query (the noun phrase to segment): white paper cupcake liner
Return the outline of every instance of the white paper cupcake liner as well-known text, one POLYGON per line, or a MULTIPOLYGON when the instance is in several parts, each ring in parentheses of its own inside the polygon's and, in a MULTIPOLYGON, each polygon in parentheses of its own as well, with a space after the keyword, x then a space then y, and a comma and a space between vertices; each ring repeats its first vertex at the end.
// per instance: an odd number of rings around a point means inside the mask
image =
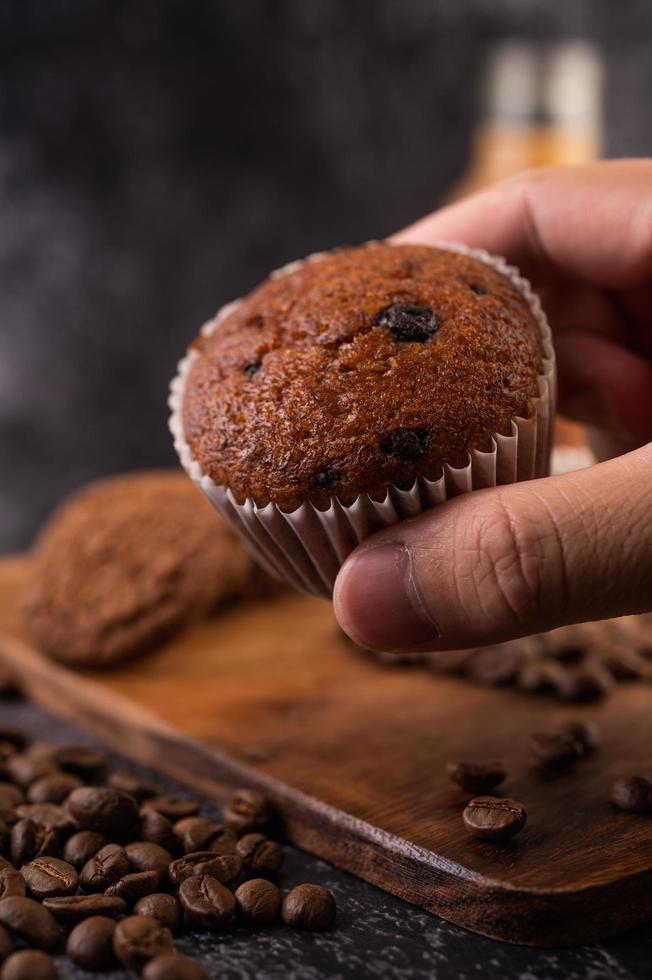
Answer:
MULTIPOLYGON (((258 562, 271 574, 302 591, 329 598, 337 573, 349 553, 371 533, 429 509, 457 495, 479 489, 548 475, 553 435, 556 395, 555 357, 548 323, 539 301, 527 281, 501 258, 459 244, 436 243, 437 246, 479 259, 504 275, 524 296, 541 331, 544 356, 538 382, 538 396, 531 400, 530 418, 513 417, 508 435, 493 433, 488 451, 471 450, 465 467, 456 468, 444 463, 441 476, 434 480, 418 477, 411 489, 402 490, 392 484, 379 501, 361 493, 352 504, 344 505, 334 496, 324 511, 307 502, 291 512, 284 512, 272 503, 260 507, 250 498, 241 504, 229 489, 215 483, 193 458, 183 430, 182 407, 187 378, 198 352, 192 348, 180 362, 170 390, 170 428, 182 466, 224 518, 233 526, 258 562)), ((222 308, 202 329, 202 335, 210 335, 243 300, 237 300, 222 308)), ((289 274, 305 262, 320 261, 326 253, 318 253, 273 272, 272 279, 289 274)))

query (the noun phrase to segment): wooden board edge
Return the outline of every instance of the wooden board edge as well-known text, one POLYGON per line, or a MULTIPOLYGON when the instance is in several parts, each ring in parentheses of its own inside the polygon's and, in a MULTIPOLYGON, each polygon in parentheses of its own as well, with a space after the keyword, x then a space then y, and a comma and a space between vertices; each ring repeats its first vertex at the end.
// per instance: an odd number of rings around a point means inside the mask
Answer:
POLYGON ((0 656, 16 675, 30 697, 50 711, 92 732, 117 750, 185 784, 209 798, 222 802, 233 788, 244 783, 266 790, 281 813, 289 842, 405 900, 458 925, 494 939, 531 946, 571 945, 601 939, 643 922, 652 916, 652 870, 587 889, 534 892, 513 889, 500 882, 487 881, 475 872, 385 832, 309 796, 199 742, 178 735, 165 721, 118 694, 110 694, 113 705, 119 703, 124 726, 116 725, 115 713, 108 708, 106 692, 92 679, 52 663, 44 665, 41 657, 20 641, 0 631, 0 656))

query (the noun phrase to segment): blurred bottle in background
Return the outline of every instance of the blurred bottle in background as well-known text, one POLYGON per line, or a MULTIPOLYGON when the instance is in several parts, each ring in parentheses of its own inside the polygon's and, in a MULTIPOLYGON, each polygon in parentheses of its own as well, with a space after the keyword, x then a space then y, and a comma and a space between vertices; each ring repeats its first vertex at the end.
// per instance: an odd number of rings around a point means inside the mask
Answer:
MULTIPOLYGON (((600 158, 603 144, 602 107, 603 64, 599 50, 593 43, 579 40, 540 46, 529 42, 513 41, 500 43, 492 49, 487 60, 480 94, 482 109, 480 121, 473 135, 469 164, 466 171, 452 189, 448 199, 453 200, 479 190, 529 167, 537 166, 578 164, 600 158)), ((584 427, 560 418, 557 424, 553 470, 564 471, 589 464, 595 460, 588 446, 584 427)))

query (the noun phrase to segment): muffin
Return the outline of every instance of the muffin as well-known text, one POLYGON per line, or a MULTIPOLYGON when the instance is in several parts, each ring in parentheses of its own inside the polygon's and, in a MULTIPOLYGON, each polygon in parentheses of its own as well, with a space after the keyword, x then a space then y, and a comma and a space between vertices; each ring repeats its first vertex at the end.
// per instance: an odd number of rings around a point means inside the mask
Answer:
POLYGON ((173 386, 171 424, 182 461, 216 505, 235 523, 259 554, 261 549, 285 576, 298 559, 300 578, 306 563, 286 533, 288 526, 315 547, 328 568, 318 569, 309 591, 327 592, 342 558, 365 534, 463 490, 545 474, 548 464, 554 382, 553 357, 546 320, 527 284, 502 262, 471 250, 374 243, 317 256, 276 273, 243 300, 226 308, 196 341, 173 386), (314 529, 323 528, 318 546, 314 529))
POLYGON ((154 470, 111 478, 92 484, 72 496, 55 512, 39 536, 33 549, 31 572, 22 602, 25 624, 36 646, 54 659, 74 666, 93 667, 107 666, 152 649, 190 621, 209 614, 220 603, 248 590, 255 565, 232 531, 223 523, 183 473, 154 470))

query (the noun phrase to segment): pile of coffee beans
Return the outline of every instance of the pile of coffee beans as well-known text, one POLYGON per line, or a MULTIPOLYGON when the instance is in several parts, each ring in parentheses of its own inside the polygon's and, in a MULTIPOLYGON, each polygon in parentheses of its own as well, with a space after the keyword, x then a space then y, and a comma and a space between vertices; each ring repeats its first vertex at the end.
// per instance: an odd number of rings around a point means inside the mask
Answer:
POLYGON ((565 702, 589 702, 599 700, 611 692, 616 684, 626 681, 652 681, 652 616, 634 616, 603 622, 574 625, 509 642, 473 650, 444 652, 410 656, 410 663, 419 659, 435 671, 459 675, 484 686, 512 687, 524 693, 549 695, 565 702))
POLYGON ((51 953, 63 950, 74 963, 86 970, 101 971, 121 966, 138 973, 146 980, 201 980, 207 976, 200 964, 174 951, 173 936, 186 929, 224 930, 237 921, 261 927, 281 920, 287 925, 312 930, 330 929, 337 912, 332 894, 319 884, 301 884, 283 895, 276 881, 284 860, 283 846, 271 836, 279 822, 266 794, 250 787, 237 790, 226 805, 221 824, 201 816, 196 799, 160 794, 157 787, 124 772, 107 773, 104 754, 87 748, 32 742, 23 731, 0 727, 0 980, 51 980, 59 975, 51 953))
MULTIPOLYGON (((478 794, 466 804, 462 814, 463 826, 474 838, 496 842, 508 841, 522 830, 527 820, 527 812, 522 803, 509 798, 487 795, 503 783, 508 774, 505 765, 498 761, 456 761, 448 763, 446 769, 449 779, 466 794, 478 794)), ((560 731, 548 733, 532 733, 528 741, 538 769, 545 772, 564 769, 598 749, 600 742, 600 733, 596 724, 590 721, 579 720, 567 723, 560 731)), ((637 777, 631 780, 618 780, 612 792, 612 799, 619 807, 637 812, 652 812, 652 785, 637 777), (634 809, 646 805, 650 810, 634 809)))

